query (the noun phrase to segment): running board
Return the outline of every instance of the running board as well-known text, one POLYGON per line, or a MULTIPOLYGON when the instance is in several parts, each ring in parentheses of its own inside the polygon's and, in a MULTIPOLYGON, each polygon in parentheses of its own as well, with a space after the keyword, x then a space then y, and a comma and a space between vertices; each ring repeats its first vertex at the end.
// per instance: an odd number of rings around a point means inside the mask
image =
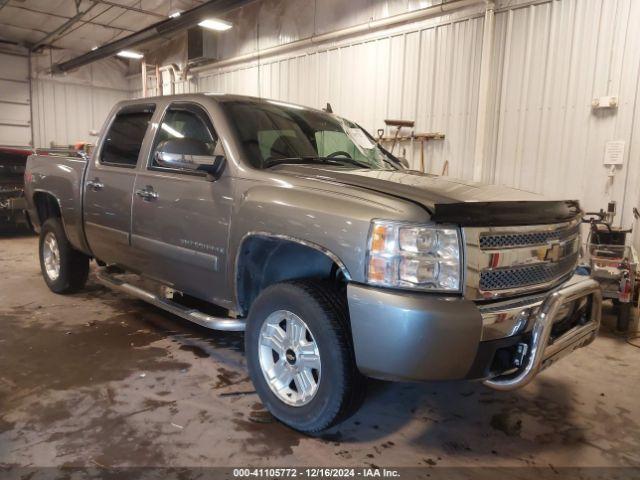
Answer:
POLYGON ((117 278, 104 272, 96 272, 96 278, 100 284, 112 289, 118 290, 142 300, 173 314, 209 329, 225 331, 244 331, 246 326, 244 319, 238 319, 212 316, 195 309, 185 307, 171 300, 166 299, 117 278))

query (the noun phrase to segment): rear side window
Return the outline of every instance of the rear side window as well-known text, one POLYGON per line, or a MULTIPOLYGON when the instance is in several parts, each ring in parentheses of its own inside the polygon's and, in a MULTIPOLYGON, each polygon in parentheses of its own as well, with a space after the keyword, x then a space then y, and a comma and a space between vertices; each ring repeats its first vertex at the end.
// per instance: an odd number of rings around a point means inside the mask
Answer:
POLYGON ((102 147, 100 162, 109 165, 128 167, 135 167, 144 137, 156 106, 146 106, 126 107, 117 114, 108 131, 102 147))

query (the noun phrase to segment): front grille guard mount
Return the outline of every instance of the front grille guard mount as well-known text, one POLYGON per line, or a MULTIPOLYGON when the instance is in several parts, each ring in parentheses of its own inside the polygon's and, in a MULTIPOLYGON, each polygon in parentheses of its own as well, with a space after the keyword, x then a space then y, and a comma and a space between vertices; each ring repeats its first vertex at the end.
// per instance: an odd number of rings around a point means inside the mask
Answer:
POLYGON ((485 385, 496 390, 507 391, 518 389, 526 385, 539 373, 545 362, 575 345, 583 346, 593 341, 599 329, 601 318, 602 295, 599 283, 592 279, 585 280, 556 290, 550 294, 540 307, 534 321, 527 355, 521 367, 514 373, 499 376, 483 381, 485 385), (552 328, 559 309, 565 303, 578 299, 588 295, 592 295, 590 320, 586 324, 574 327, 554 340, 552 344, 549 343, 552 328))

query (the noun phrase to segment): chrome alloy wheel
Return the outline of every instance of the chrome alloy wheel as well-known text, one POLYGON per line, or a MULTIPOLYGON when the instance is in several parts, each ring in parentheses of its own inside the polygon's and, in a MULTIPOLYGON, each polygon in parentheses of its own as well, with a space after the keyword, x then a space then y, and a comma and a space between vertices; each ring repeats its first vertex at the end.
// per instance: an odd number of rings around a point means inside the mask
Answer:
POLYGON ((60 254, 57 240, 55 236, 52 232, 48 232, 45 237, 43 243, 43 256, 46 273, 50 280, 53 281, 57 280, 60 274, 60 254))
POLYGON ((262 372, 272 392, 283 402, 292 406, 304 406, 314 398, 319 386, 321 373, 321 361, 318 347, 312 334, 305 322, 295 314, 286 310, 279 310, 270 314, 262 325, 259 336, 259 361, 262 372))

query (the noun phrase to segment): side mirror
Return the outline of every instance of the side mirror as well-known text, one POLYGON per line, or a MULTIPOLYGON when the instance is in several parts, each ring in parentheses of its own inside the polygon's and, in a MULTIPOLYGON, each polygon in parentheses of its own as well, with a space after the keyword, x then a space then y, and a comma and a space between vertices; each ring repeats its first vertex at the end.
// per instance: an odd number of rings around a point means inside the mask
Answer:
POLYGON ((207 160, 212 159, 211 163, 201 163, 196 170, 205 172, 208 180, 213 181, 219 179, 223 172, 226 162, 226 158, 222 155, 217 155, 212 157, 203 157, 207 159, 207 160))
POLYGON ((175 170, 195 172, 205 172, 209 180, 214 180, 218 179, 224 170, 225 160, 224 155, 215 155, 211 150, 211 146, 204 142, 190 138, 176 138, 162 142, 157 146, 155 156, 155 162, 157 166, 175 170))

